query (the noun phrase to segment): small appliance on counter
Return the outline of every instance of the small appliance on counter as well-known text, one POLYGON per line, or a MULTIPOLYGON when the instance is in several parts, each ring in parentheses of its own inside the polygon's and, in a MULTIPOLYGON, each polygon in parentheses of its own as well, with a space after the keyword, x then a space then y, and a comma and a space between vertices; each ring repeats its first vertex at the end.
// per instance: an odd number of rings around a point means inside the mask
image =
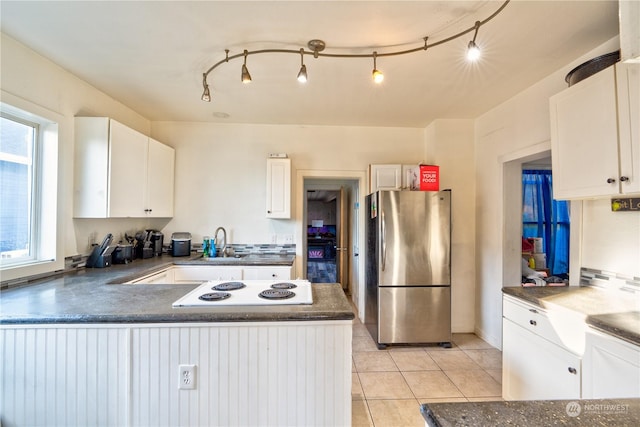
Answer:
POLYGON ((115 249, 115 244, 114 246, 110 245, 113 239, 113 235, 110 233, 105 236, 105 237, 100 245, 94 247, 85 264, 85 267, 92 268, 102 268, 110 266, 112 262, 112 254, 115 249))
POLYGON ((184 256, 189 256, 191 251, 191 234, 188 232, 173 232, 171 238, 171 255, 175 257, 184 256))
POLYGON ((150 246, 153 252, 153 256, 162 256, 163 240, 164 235, 160 231, 154 230, 146 230, 147 234, 147 239, 151 242, 150 246))
POLYGON ((149 233, 146 231, 138 231, 135 236, 136 243, 135 248, 135 258, 145 259, 152 258, 154 255, 153 249, 151 246, 151 242, 149 239, 149 233))
POLYGON ((133 253, 134 253, 132 244, 126 243, 120 243, 116 246, 112 256, 112 262, 115 264, 127 264, 133 260, 133 253))

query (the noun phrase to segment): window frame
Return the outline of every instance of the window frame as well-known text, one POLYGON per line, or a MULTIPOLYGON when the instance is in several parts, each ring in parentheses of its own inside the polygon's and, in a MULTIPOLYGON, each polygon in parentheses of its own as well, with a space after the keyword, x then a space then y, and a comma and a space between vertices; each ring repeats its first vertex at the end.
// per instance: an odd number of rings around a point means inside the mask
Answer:
POLYGON ((22 262, 4 262, 0 259, 0 277, 3 285, 11 286, 14 281, 18 282, 26 278, 63 270, 64 266, 62 227, 61 179, 64 175, 60 163, 59 140, 66 126, 64 116, 21 98, 0 90, 0 111, 4 115, 38 125, 38 134, 33 153, 34 168, 38 168, 36 182, 33 192, 35 212, 32 219, 33 257, 29 259, 22 258, 22 262))
POLYGON ((32 128, 34 133, 30 148, 31 152, 30 159, 30 180, 29 212, 30 216, 29 221, 29 237, 28 242, 29 248, 26 256, 7 258, 0 257, 0 266, 4 267, 31 263, 39 259, 39 248, 37 236, 43 233, 39 233, 40 222, 39 218, 42 213, 41 204, 41 189, 43 185, 42 178, 42 163, 41 147, 44 142, 42 136, 40 123, 29 118, 22 114, 11 113, 3 109, 0 112, 0 117, 32 128))

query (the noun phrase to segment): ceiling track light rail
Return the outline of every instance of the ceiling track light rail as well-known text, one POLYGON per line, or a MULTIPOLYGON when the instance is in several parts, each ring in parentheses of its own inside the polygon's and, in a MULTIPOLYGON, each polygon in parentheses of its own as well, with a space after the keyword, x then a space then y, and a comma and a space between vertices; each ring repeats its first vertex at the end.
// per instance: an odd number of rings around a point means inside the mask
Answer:
POLYGON ((474 32, 473 38, 468 45, 467 57, 472 60, 479 56, 479 49, 475 42, 480 27, 493 19, 506 7, 510 0, 505 0, 501 6, 492 14, 484 20, 478 21, 471 27, 444 39, 429 44, 428 37, 423 37, 424 45, 410 49, 380 53, 376 51, 371 53, 357 54, 324 53, 325 44, 322 40, 316 39, 310 40, 307 46, 309 50, 302 48, 298 50, 290 49, 264 49, 249 51, 245 49, 242 53, 229 56, 229 50, 225 48, 225 58, 216 63, 203 73, 203 92, 201 99, 207 102, 211 102, 211 95, 207 79, 208 75, 221 65, 237 58, 244 58, 241 79, 244 84, 252 81, 246 64, 248 56, 269 53, 275 53, 296 54, 301 56, 301 67, 297 79, 302 82, 307 82, 307 71, 304 62, 304 55, 311 55, 315 58, 323 57, 340 58, 373 58, 374 62, 373 78, 378 84, 383 77, 382 73, 376 69, 376 58, 398 56, 427 50, 459 38, 469 33, 474 32), (475 58, 471 58, 475 54, 475 58))

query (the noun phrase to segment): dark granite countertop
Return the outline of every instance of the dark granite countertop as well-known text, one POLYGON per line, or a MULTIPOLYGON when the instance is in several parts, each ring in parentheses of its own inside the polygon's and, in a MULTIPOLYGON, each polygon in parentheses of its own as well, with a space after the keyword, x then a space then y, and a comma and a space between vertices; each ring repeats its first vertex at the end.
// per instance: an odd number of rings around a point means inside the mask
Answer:
POLYGON ((605 400, 587 400, 511 401, 448 403, 430 403, 421 405, 420 410, 428 426, 433 427, 466 426, 476 426, 480 427, 491 426, 509 426, 544 427, 556 425, 569 426, 635 426, 640 425, 640 399, 609 399, 605 400))
POLYGON ((547 310, 551 310, 559 308, 572 311, 583 315, 587 324, 605 333, 612 335, 636 345, 640 345, 640 299, 632 293, 616 290, 607 290, 591 286, 575 287, 519 287, 503 287, 503 293, 536 305, 547 310))
MULTIPOLYGON (((115 265, 102 269, 83 269, 49 278, 39 280, 24 286, 5 289, 0 292, 0 324, 90 323, 235 322, 333 320, 352 320, 354 316, 351 306, 339 284, 312 284, 314 304, 310 305, 233 306, 217 307, 172 307, 173 302, 199 285, 180 284, 124 285, 112 283, 122 283, 133 277, 161 270, 174 264, 189 264, 190 258, 179 259, 163 256, 145 260, 136 260, 126 265, 115 265)), ((202 260, 190 260, 202 265, 202 260)), ((275 265, 271 264, 252 264, 257 265, 275 265)))

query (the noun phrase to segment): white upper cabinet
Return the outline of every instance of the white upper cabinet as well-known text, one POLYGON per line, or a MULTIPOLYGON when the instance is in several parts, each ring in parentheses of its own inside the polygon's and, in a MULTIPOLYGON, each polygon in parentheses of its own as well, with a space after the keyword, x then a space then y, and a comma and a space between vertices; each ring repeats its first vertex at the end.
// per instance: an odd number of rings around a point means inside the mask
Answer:
POLYGON ((398 164, 382 164, 378 165, 370 165, 370 193, 380 190, 400 190, 402 187, 402 165, 398 164))
POLYGON ((618 63, 595 74, 550 98, 552 160, 554 179, 554 199, 574 199, 640 193, 640 64, 622 64, 618 63))
POLYGON ((291 215, 291 162, 289 158, 275 158, 267 160, 266 198, 266 218, 272 218, 289 219, 291 215))
POLYGON ((147 176, 147 201, 145 209, 148 209, 147 215, 151 217, 173 217, 174 210, 174 182, 175 150, 172 148, 153 139, 149 138, 148 153, 147 176))
POLYGON ((173 149, 150 138, 111 119, 102 117, 77 117, 75 121, 74 217, 81 218, 156 217, 169 217, 173 216, 174 163, 175 153, 173 149))

